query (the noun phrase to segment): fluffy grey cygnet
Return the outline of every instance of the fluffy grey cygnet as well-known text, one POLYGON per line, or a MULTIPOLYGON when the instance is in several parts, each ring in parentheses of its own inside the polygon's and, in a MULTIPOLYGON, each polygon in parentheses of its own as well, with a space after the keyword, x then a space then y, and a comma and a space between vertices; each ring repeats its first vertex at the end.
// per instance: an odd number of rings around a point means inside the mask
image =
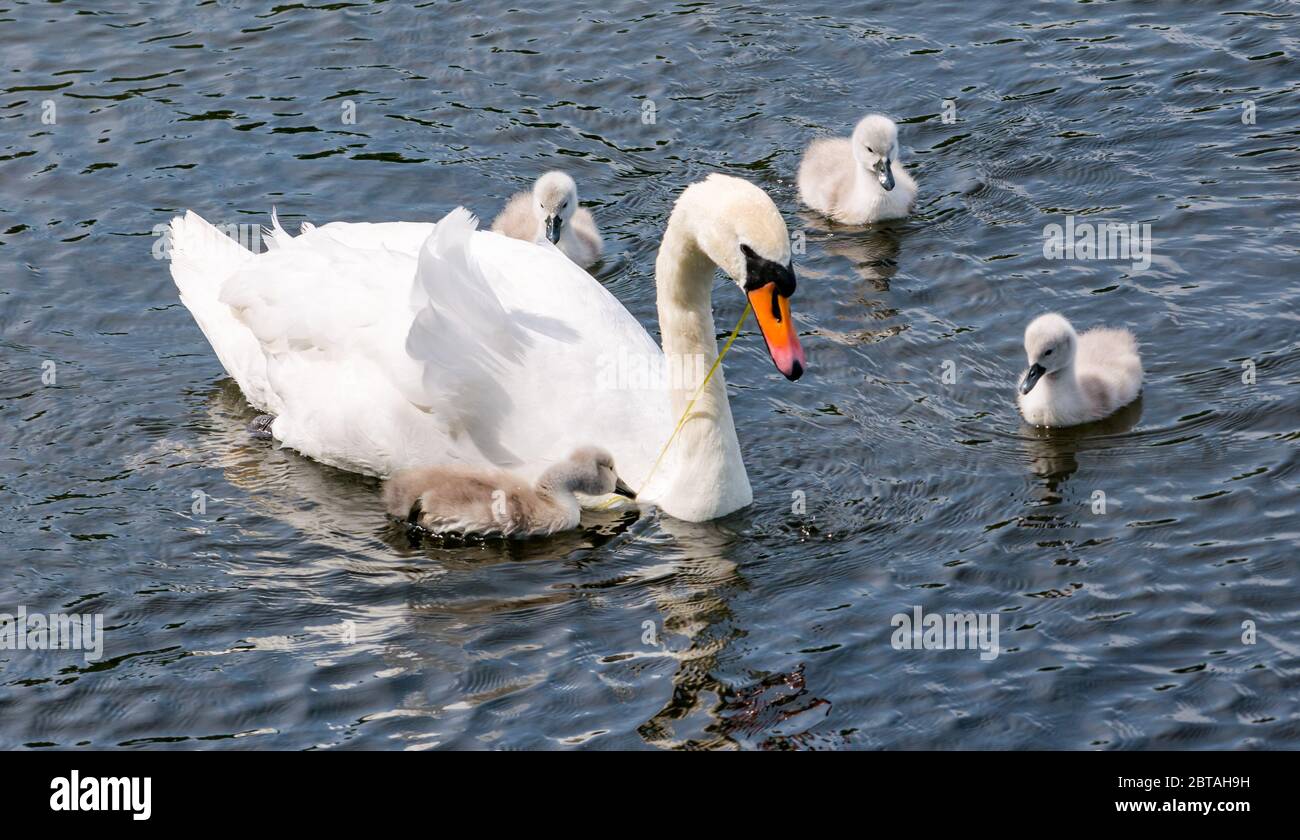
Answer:
POLYGON ((578 527, 581 507, 574 493, 597 496, 615 493, 635 499, 635 493, 617 476, 612 455, 597 447, 581 447, 565 460, 548 468, 532 486, 509 471, 452 466, 399 470, 384 485, 383 498, 386 511, 393 517, 421 527, 433 533, 516 538, 548 535, 578 527))

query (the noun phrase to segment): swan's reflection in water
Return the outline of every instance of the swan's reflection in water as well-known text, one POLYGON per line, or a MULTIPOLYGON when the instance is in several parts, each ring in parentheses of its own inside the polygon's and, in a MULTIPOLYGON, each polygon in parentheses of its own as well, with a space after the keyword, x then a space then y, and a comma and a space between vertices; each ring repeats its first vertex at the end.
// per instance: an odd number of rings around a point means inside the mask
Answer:
MULTIPOLYGON (((255 649, 310 650, 315 667, 337 667, 355 676, 339 684, 353 687, 381 675, 401 681, 401 674, 417 673, 419 689, 383 701, 398 704, 362 717, 355 725, 395 726, 423 718, 439 732, 429 743, 455 743, 502 727, 501 716, 523 723, 516 708, 502 713, 499 706, 532 705, 532 692, 558 691, 561 704, 567 692, 626 681, 643 707, 660 708, 634 730, 649 745, 674 748, 799 748, 829 713, 830 702, 809 693, 800 662, 784 673, 748 674, 740 684, 721 679, 727 648, 747 634, 737 623, 729 600, 747 587, 734 556, 746 546, 743 512, 720 522, 695 524, 639 512, 584 512, 582 528, 543 539, 459 541, 425 538, 384 517, 377 480, 338 471, 253 437, 245 429, 254 416, 236 386, 227 381, 209 397, 201 452, 189 456, 219 467, 228 483, 242 490, 247 512, 230 516, 244 536, 264 546, 279 539, 282 551, 253 553, 234 549, 221 558, 225 570, 247 585, 268 590, 267 599, 311 600, 327 618, 301 632, 253 626, 243 642, 255 649), (664 680, 625 677, 620 671, 627 659, 672 661, 669 690, 664 680), (548 662, 572 660, 582 649, 606 652, 574 676, 548 662), (657 613, 657 641, 636 645, 645 616, 657 613), (500 637, 513 637, 506 650, 525 649, 536 655, 513 662, 499 653, 500 637), (599 603, 593 634, 573 616, 599 603)), ((418 747, 421 736, 399 735, 418 747)))
POLYGON ((1125 435, 1135 427, 1141 418, 1143 399, 1139 398, 1112 415, 1094 423, 1062 428, 1033 427, 1022 422, 1020 438, 1025 452, 1030 473, 1040 480, 1038 502, 1045 504, 1059 503, 1063 497, 1065 484, 1080 467, 1078 456, 1082 453, 1110 448, 1114 443, 1113 437, 1125 435))
POLYGON ((636 730, 648 744, 662 748, 695 749, 733 748, 743 746, 763 748, 796 748, 812 738, 810 730, 825 719, 831 709, 830 701, 810 695, 800 662, 789 672, 757 675, 754 681, 735 687, 717 676, 725 668, 722 659, 729 646, 748 635, 738 624, 728 598, 748 587, 733 556, 746 540, 727 525, 741 519, 744 513, 714 523, 693 523, 664 518, 658 522, 659 530, 671 538, 676 556, 671 584, 650 586, 662 621, 666 645, 678 664, 672 679, 673 690, 662 708, 636 730))
POLYGON ((321 465, 267 440, 255 438, 246 427, 258 414, 247 404, 237 385, 224 379, 207 403, 208 417, 201 434, 201 460, 220 469, 229 484, 245 492, 253 514, 293 527, 302 539, 317 541, 379 560, 383 558, 374 539, 376 523, 383 523, 378 480, 321 465))
POLYGON ((659 746, 688 746, 711 740, 707 730, 713 719, 700 722, 696 713, 706 706, 708 696, 721 696, 721 686, 715 675, 719 656, 732 642, 744 636, 744 631, 736 625, 728 596, 745 585, 731 556, 739 535, 721 523, 689 523, 661 517, 658 526, 668 539, 668 554, 675 571, 662 582, 651 586, 653 600, 659 616, 662 633, 661 644, 677 662, 672 678, 672 691, 662 708, 636 730, 648 744, 659 746))
POLYGON ((898 258, 907 229, 904 222, 890 222, 860 227, 848 227, 833 223, 817 215, 805 212, 800 214, 802 227, 826 254, 846 261, 857 275, 878 292, 886 292, 898 270, 898 258))
POLYGON ((864 345, 874 344, 905 331, 908 326, 897 318, 900 314, 888 292, 892 281, 899 269, 899 255, 908 230, 906 222, 891 222, 863 227, 849 227, 836 224, 813 214, 804 213, 799 217, 808 239, 808 258, 800 270, 809 281, 823 287, 822 295, 835 302, 834 318, 823 318, 817 325, 818 335, 857 354, 864 345), (844 271, 846 263, 854 274, 844 271))

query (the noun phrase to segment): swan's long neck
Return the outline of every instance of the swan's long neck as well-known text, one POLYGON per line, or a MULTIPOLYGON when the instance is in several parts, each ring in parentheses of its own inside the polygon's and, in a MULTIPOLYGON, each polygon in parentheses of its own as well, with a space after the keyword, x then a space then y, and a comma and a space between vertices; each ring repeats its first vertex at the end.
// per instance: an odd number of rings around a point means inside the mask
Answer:
MULTIPOLYGON (((685 363, 687 370, 693 370, 700 356, 708 366, 716 358, 718 349, 712 311, 711 293, 716 266, 697 246, 677 215, 670 222, 658 255, 656 265, 657 304, 664 352, 671 364, 685 363)), ((724 377, 719 369, 697 401, 695 409, 707 415, 712 406, 727 405, 724 377)), ((670 398, 675 417, 680 417, 699 382, 689 382, 693 377, 675 377, 670 390, 670 398)))
MULTIPOLYGON (((714 517, 751 503, 752 494, 741 455, 727 395, 724 374, 720 365, 692 407, 691 413, 659 468, 663 476, 656 475, 650 486, 656 489, 655 499, 666 512, 678 517, 696 520, 714 517)), ((710 299, 716 265, 699 247, 692 230, 689 213, 678 210, 671 217, 656 260, 657 305, 664 354, 670 372, 684 371, 687 375, 669 375, 669 400, 675 425, 719 352, 710 299)))

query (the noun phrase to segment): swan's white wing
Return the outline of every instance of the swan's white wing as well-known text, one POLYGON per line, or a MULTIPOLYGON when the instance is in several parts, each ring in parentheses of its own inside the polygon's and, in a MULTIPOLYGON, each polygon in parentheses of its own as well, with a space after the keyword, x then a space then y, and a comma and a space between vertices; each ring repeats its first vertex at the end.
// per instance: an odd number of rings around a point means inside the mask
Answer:
POLYGON ((668 431, 667 401, 661 390, 620 391, 610 368, 622 359, 653 365, 661 352, 633 317, 596 281, 554 249, 474 230, 473 217, 459 209, 438 223, 329 224, 292 237, 277 231, 275 249, 254 257, 192 214, 178 222, 189 244, 200 242, 195 230, 220 237, 242 254, 227 253, 205 272, 172 269, 184 298, 226 367, 253 404, 278 416, 272 430, 278 440, 320 461, 351 470, 382 475, 407 466, 450 462, 489 463, 512 468, 531 478, 578 445, 597 444, 612 450, 621 474, 634 486, 643 477, 668 431), (203 295, 186 291, 197 284, 203 295))
POLYGON ((358 251, 412 256, 420 265, 410 301, 415 310, 405 341, 405 355, 420 364, 419 374, 403 374, 394 381, 407 400, 440 420, 458 447, 438 439, 410 442, 393 468, 454 460, 481 461, 516 470, 530 479, 580 445, 596 444, 610 449, 625 480, 638 487, 668 433, 668 403, 664 391, 642 387, 644 377, 627 382, 627 368, 647 370, 661 366, 662 353, 640 324, 605 288, 548 242, 535 244, 480 230, 462 239, 463 227, 452 213, 435 226, 421 223, 328 223, 311 232, 358 251))
POLYGON ((277 418, 271 430, 278 440, 326 463, 368 473, 382 473, 426 420, 397 385, 418 376, 418 368, 402 351, 402 340, 411 320, 409 285, 417 264, 413 258, 388 252, 349 248, 314 230, 281 243, 280 247, 243 263, 223 282, 219 299, 260 346, 264 358, 266 387, 274 397, 269 408, 277 418))
POLYGON ((463 245, 476 226, 469 212, 457 209, 436 226, 419 226, 426 240, 418 256, 386 247, 380 238, 359 236, 348 225, 314 228, 243 264, 224 282, 219 298, 254 337, 264 352, 267 384, 280 407, 272 431, 277 439, 321 461, 355 471, 381 475, 413 462, 483 461, 468 433, 486 408, 480 396, 500 371, 489 366, 520 360, 504 351, 519 344, 506 312, 481 279, 468 270, 463 245), (444 352, 420 358, 408 352, 408 337, 432 329, 465 354, 458 365, 444 352), (420 286, 433 284, 441 294, 435 305, 420 286))
POLYGON ((519 464, 510 463, 530 478, 580 445, 599 445, 612 451, 619 473, 634 487, 639 486, 670 429, 667 392, 618 375, 630 366, 662 367, 662 352, 635 318, 601 284, 548 243, 545 247, 489 232, 477 232, 469 241, 469 258, 512 314, 512 322, 525 330, 528 337, 523 364, 509 370, 506 380, 510 408, 501 415, 501 439, 519 464))

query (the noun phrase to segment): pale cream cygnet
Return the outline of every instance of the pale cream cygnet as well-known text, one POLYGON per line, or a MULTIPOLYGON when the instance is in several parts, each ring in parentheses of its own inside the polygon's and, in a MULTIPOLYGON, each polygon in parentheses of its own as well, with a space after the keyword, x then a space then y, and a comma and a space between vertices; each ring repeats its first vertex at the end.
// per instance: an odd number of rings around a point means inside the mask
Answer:
POLYGON ((1018 400, 1020 411, 1027 422, 1040 426, 1056 427, 1071 426, 1100 420, 1135 400, 1142 389, 1143 370, 1136 339, 1128 329, 1098 327, 1077 335, 1069 320, 1053 312, 1034 319, 1026 328, 1024 342, 1029 367, 1020 381, 1018 400))
POLYGON ((536 181, 531 192, 516 193, 492 223, 492 230, 513 238, 540 243, 547 240, 554 244, 577 265, 587 269, 600 258, 603 247, 602 239, 591 212, 579 206, 576 184, 570 176, 561 171, 549 171, 536 181))
POLYGON ((881 114, 870 114, 858 122, 850 137, 823 138, 812 141, 804 154, 797 177, 800 198, 810 208, 838 222, 852 226, 905 217, 910 213, 917 191, 917 184, 900 164, 896 123, 881 114))

